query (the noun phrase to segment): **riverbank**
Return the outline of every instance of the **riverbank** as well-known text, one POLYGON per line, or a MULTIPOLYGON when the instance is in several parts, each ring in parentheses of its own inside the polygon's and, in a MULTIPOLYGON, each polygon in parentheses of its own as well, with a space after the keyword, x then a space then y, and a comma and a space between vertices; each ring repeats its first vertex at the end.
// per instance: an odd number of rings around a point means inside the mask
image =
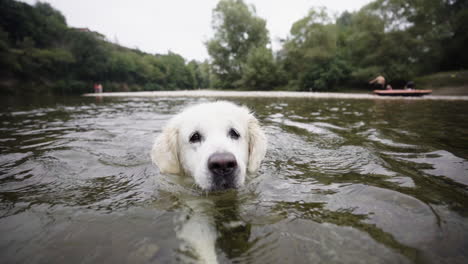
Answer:
POLYGON ((272 91, 228 91, 206 90, 182 90, 180 91, 162 91, 140 92, 121 92, 99 93, 91 93, 85 94, 82 96, 99 97, 243 97, 266 98, 327 98, 350 99, 378 99, 393 100, 397 99, 416 100, 459 100, 468 101, 468 96, 456 96, 434 95, 419 97, 383 97, 368 93, 369 94, 349 93, 338 93, 316 92, 294 92, 272 91))
POLYGON ((415 82, 418 89, 429 89, 433 90, 433 95, 468 95, 468 71, 451 71, 447 72, 440 72, 415 78, 415 82))

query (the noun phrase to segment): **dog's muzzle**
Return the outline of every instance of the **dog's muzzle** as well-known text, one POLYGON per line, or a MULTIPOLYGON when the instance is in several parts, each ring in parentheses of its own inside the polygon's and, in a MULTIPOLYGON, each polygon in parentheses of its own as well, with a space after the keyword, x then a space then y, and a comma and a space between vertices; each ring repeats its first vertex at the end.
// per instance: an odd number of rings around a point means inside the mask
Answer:
POLYGON ((238 171, 238 165, 235 156, 231 153, 214 153, 209 157, 208 162, 208 168, 212 175, 212 180, 213 184, 212 189, 215 190, 222 190, 237 187, 235 182, 237 177, 238 171))

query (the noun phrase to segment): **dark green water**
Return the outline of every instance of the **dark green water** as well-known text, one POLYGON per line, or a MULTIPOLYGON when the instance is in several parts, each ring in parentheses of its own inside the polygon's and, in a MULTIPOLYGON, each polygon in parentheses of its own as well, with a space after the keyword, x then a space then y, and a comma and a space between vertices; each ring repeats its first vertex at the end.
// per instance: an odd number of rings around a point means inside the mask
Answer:
POLYGON ((178 177, 163 175, 151 163, 149 154, 154 138, 167 120, 185 106, 215 99, 183 98, 130 98, 124 99, 70 98, 2 99, 0 119, 0 263, 175 263, 196 262, 214 252, 219 263, 468 263, 468 101, 321 99, 228 99, 251 107, 262 122, 269 139, 268 154, 257 176, 250 177, 245 187, 239 190, 213 194, 202 193, 178 177))

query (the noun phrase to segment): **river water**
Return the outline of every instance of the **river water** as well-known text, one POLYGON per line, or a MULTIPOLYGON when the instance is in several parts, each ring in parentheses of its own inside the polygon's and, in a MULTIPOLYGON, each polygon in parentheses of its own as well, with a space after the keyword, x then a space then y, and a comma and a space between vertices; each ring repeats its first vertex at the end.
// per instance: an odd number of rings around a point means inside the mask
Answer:
POLYGON ((2 98, 0 121, 0 263, 191 263, 196 262, 247 263, 468 263, 468 102, 437 100, 387 100, 330 98, 231 98, 225 99, 249 106, 262 123, 269 140, 268 153, 257 175, 251 175, 242 189, 210 194, 203 193, 191 184, 189 179, 161 174, 151 162, 149 154, 153 140, 167 120, 187 105, 211 101, 216 98, 121 98, 50 97, 33 99, 2 98))

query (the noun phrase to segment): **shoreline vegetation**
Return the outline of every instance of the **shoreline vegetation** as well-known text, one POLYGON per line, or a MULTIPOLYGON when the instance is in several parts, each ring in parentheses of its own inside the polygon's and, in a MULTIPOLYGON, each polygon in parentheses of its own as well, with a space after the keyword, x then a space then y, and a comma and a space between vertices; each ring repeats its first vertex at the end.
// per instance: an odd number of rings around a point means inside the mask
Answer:
POLYGON ((203 61, 188 61, 180 55, 170 51, 166 54, 151 54, 112 43, 103 35, 88 28, 73 28, 68 26, 65 17, 48 3, 40 2, 32 5, 12 0, 1 0, 0 8, 0 95, 74 95, 92 92, 94 83, 102 83, 105 92, 127 92, 193 90, 203 89, 233 91, 263 91, 346 92, 364 93, 371 91, 368 81, 378 75, 383 75, 394 89, 402 88, 410 79, 416 83, 416 89, 432 89, 435 95, 468 95, 468 53, 465 46, 468 41, 468 2, 461 0, 447 1, 441 0, 425 1, 376 0, 353 12, 345 12, 335 15, 323 8, 311 8, 306 16, 293 23, 289 35, 281 41, 281 50, 273 51, 265 20, 257 15, 254 6, 246 4, 243 0, 220 0, 213 11, 213 22, 214 36, 205 43, 210 59, 203 61))
POLYGON ((231 91, 209 90, 180 90, 178 91, 157 91, 135 92, 121 92, 99 93, 89 93, 82 95, 86 97, 179 97, 199 97, 236 98, 250 97, 251 98, 326 98, 349 99, 370 99, 399 100, 403 99, 416 100, 457 100, 468 101, 468 95, 464 96, 456 96, 442 95, 418 97, 406 97, 400 96, 388 97, 384 97, 368 93, 353 93, 331 92, 305 92, 283 91, 231 91))

